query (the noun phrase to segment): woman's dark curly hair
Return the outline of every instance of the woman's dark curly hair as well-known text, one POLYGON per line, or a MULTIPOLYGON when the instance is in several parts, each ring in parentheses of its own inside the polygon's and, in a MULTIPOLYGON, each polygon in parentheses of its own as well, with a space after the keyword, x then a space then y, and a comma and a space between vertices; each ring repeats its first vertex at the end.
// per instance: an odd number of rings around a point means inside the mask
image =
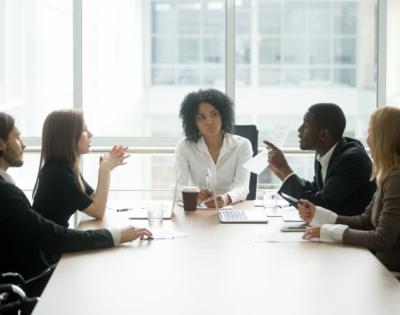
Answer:
POLYGON ((231 132, 234 122, 234 115, 233 102, 229 96, 216 89, 208 89, 204 90, 200 90, 197 92, 192 92, 187 95, 182 102, 181 105, 179 116, 182 120, 182 126, 187 139, 192 142, 197 142, 201 136, 195 121, 198 112, 198 108, 201 103, 209 103, 217 109, 221 116, 222 124, 221 129, 227 133, 231 132))

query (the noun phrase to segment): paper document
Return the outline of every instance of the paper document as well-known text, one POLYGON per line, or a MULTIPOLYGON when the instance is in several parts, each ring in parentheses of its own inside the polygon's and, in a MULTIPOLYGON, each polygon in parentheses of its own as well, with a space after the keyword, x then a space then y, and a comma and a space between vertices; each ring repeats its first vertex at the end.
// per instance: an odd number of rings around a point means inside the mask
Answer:
POLYGON ((179 231, 173 230, 153 230, 155 231, 151 231, 153 236, 152 237, 153 240, 171 240, 177 238, 184 237, 188 237, 188 234, 179 231))
MULTIPOLYGON (((197 209, 202 210, 216 210, 216 208, 211 208, 207 207, 204 203, 200 203, 202 204, 198 205, 197 209)), ((217 208, 219 209, 223 209, 226 210, 233 209, 233 206, 231 205, 227 205, 221 208, 217 208)), ((183 207, 183 202, 181 201, 180 200, 177 204, 182 207, 183 207)))
POLYGON ((281 214, 283 221, 288 222, 305 222, 300 218, 298 210, 295 208, 290 206, 288 207, 284 207, 279 210, 280 215, 281 214))
POLYGON ((267 137, 265 138, 276 146, 276 147, 281 148, 285 145, 287 139, 290 132, 289 128, 285 125, 275 125, 272 129, 267 132, 267 137))
POLYGON ((276 233, 271 233, 269 234, 262 234, 258 235, 256 239, 253 241, 256 243, 271 243, 292 242, 302 242, 319 241, 319 239, 306 240, 302 238, 303 233, 282 233, 274 234, 276 233))
MULTIPOLYGON (((216 210, 216 208, 211 208, 207 207, 204 203, 202 203, 196 208, 199 209, 203 209, 216 210)), ((227 205, 225 206, 217 209, 221 209, 219 210, 223 209, 226 210, 233 209, 232 205, 227 205)))
POLYGON ((243 164, 242 166, 248 170, 258 175, 267 167, 268 161, 268 151, 264 150, 243 164))

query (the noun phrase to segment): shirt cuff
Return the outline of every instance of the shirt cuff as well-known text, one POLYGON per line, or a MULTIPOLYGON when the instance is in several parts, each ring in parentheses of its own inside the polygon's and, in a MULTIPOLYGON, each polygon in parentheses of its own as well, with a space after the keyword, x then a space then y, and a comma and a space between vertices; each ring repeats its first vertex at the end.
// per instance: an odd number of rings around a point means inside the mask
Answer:
POLYGON ((235 203, 239 201, 241 201, 240 194, 239 194, 233 190, 228 192, 225 194, 229 195, 230 199, 231 199, 231 203, 235 203))
POLYGON ((343 243, 343 235, 345 231, 348 227, 347 225, 335 224, 325 224, 321 226, 320 233, 320 239, 322 242, 333 243, 343 243))
POLYGON ((283 181, 282 182, 281 186, 283 186, 283 185, 287 179, 295 174, 293 171, 292 173, 291 173, 285 177, 283 181))
POLYGON ((115 228, 110 228, 108 229, 111 234, 113 239, 114 245, 115 246, 119 245, 121 240, 121 233, 119 229, 115 228))
POLYGON ((338 215, 335 213, 322 207, 317 206, 316 209, 315 213, 310 223, 311 226, 326 224, 333 224, 336 222, 338 215))

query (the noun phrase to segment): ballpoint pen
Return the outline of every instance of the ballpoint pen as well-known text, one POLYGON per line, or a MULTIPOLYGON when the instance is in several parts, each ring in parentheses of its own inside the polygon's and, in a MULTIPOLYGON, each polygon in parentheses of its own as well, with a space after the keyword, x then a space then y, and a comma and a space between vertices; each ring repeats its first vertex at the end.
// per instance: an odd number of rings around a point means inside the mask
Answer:
POLYGON ((124 212, 129 210, 133 210, 133 208, 119 208, 121 209, 116 209, 117 212, 124 212))
POLYGON ((212 174, 210 169, 208 168, 207 167, 207 172, 206 179, 207 189, 212 192, 212 196, 214 201, 215 207, 215 208, 218 212, 218 208, 217 197, 215 193, 213 184, 212 179, 212 174))

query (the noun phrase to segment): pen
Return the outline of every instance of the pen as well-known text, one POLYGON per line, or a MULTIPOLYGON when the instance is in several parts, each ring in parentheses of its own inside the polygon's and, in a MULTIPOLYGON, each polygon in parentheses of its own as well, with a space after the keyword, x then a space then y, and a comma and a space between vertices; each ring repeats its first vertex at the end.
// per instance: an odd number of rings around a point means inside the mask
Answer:
POLYGON ((140 237, 140 240, 153 240, 153 237, 142 237, 144 236, 140 237))
POLYGON ((121 209, 116 209, 117 212, 124 212, 130 210, 134 210, 131 208, 119 208, 121 209))
POLYGON ((284 197, 284 198, 293 202, 297 204, 302 202, 299 201, 299 200, 287 194, 283 193, 280 194, 284 197))

